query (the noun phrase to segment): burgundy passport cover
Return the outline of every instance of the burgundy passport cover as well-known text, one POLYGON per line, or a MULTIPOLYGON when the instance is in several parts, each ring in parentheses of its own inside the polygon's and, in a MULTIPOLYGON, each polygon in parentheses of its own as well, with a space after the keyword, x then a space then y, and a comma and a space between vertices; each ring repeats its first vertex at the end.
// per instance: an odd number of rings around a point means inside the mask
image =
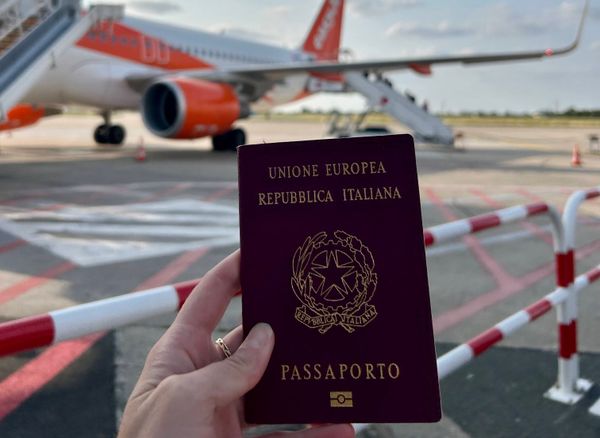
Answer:
POLYGON ((258 322, 268 322, 275 332, 275 347, 268 367, 261 381, 245 398, 246 421, 250 423, 431 422, 440 420, 441 413, 413 138, 408 135, 383 136, 240 146, 238 151, 240 211, 242 304, 245 335, 258 322))

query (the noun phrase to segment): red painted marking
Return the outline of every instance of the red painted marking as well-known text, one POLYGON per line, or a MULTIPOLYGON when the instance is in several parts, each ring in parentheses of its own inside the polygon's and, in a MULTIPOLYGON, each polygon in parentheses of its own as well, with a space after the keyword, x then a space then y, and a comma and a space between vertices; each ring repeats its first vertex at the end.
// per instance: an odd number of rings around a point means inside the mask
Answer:
POLYGON ((65 262, 55 266, 42 273, 37 276, 29 277, 9 287, 0 290, 0 305, 1 305, 19 296, 33 288, 41 285, 65 273, 74 269, 76 266, 69 262, 65 262))
POLYGON ((153 194, 147 196, 136 202, 145 203, 151 202, 159 198, 165 197, 173 195, 190 187, 191 187, 191 183, 179 183, 172 187, 165 189, 153 194))
POLYGON ((536 203, 545 204, 545 201, 539 196, 530 192, 524 188, 520 188, 515 191, 520 194, 525 198, 536 203))
MULTIPOLYGON (((437 334, 452 327, 473 315, 488 307, 522 291, 546 277, 552 274, 555 268, 554 261, 534 270, 523 276, 518 278, 515 283, 496 288, 458 307, 446 311, 434 317, 433 323, 434 331, 437 334)), ((578 250, 576 256, 577 259, 583 258, 597 251, 600 247, 600 240, 596 240, 590 244, 578 250)))
POLYGON ((452 211, 443 201, 436 193, 433 189, 429 188, 424 189, 426 195, 429 199, 442 213, 446 220, 453 221, 459 219, 452 211))
POLYGON ((474 217, 469 220, 471 227, 472 232, 477 232, 486 229, 495 227, 501 224, 500 219, 494 212, 490 214, 486 214, 474 217))
POLYGON ((597 267, 589 271, 585 274, 587 276, 589 283, 591 283, 599 279, 600 279, 600 267, 597 267))
MULTIPOLYGON (((482 246, 478 240, 473 236, 466 236, 462 239, 468 246, 481 265, 491 274, 499 286, 506 287, 516 283, 516 280, 505 271, 489 254, 482 246)), ((430 201, 437 207, 448 220, 455 220, 458 218, 454 214, 443 202, 431 188, 426 188, 425 192, 430 201)))
POLYGON ((574 251, 572 249, 566 253, 556 253, 555 257, 556 259, 556 282, 559 287, 567 287, 574 281, 575 273, 574 251))
POLYGON ((4 253, 12 250, 22 246, 26 244, 26 241, 22 240, 19 239, 4 245, 0 246, 0 253, 4 253))
POLYGON ((137 287, 136 290, 143 290, 167 284, 174 278, 176 278, 186 271, 189 267, 208 252, 208 248, 200 248, 198 249, 185 252, 167 265, 157 273, 146 280, 137 287))
POLYGON ((495 344, 503 339, 503 335, 501 331, 495 327, 492 327, 469 341, 467 343, 472 349, 475 356, 479 355, 495 344))
POLYGON ((559 324, 559 356, 564 359, 570 359, 572 355, 577 353, 577 324, 575 319, 568 324, 559 324))
POLYGON ((48 349, 9 376, 0 383, 0 421, 12 412, 47 383, 55 377, 66 367, 88 350, 102 335, 97 334, 80 339, 65 342, 48 349))
POLYGON ((535 320, 549 311, 553 307, 551 302, 546 299, 542 299, 532 304, 524 310, 530 315, 531 321, 535 320))
POLYGON ((233 184, 203 198, 203 200, 209 202, 213 202, 217 200, 226 196, 232 192, 237 188, 237 185, 233 184))
POLYGON ((49 314, 20 319, 16 321, 11 321, 0 324, 0 357, 16 353, 17 352, 29 350, 50 345, 54 338, 54 323, 49 314))
POLYGON ((596 189, 591 189, 586 192, 586 198, 584 199, 591 199, 600 196, 600 190, 596 189))
POLYGON ((423 231, 424 236, 425 247, 429 246, 433 245, 434 241, 435 240, 433 235, 430 231, 426 230, 423 231))

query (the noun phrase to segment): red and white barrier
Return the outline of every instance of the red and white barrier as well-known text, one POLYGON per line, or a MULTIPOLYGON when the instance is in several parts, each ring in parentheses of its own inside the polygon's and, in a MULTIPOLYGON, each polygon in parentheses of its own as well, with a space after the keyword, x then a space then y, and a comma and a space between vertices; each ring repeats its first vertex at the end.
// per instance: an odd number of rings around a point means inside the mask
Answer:
MULTIPOLYGON (((578 292, 600 278, 600 265, 575 279, 574 253, 575 221, 578 207, 583 201, 600 196, 600 188, 574 193, 567 203, 562 220, 556 209, 544 203, 538 203, 511 207, 474 217, 443 224, 424 230, 424 242, 428 247, 470 234, 518 221, 536 215, 547 214, 551 220, 556 264, 557 289, 540 300, 505 319, 493 327, 438 358, 438 369, 440 380, 514 332, 556 307, 559 321, 559 381, 546 395, 552 399, 573 404, 592 383, 580 378, 577 354, 576 321, 577 309, 576 300, 578 292)), ((41 347, 130 324, 143 319, 178 310, 200 280, 192 280, 185 282, 132 293, 51 312, 44 315, 26 318, 0 324, 0 356, 6 355, 41 347)))
POLYGON ((137 321, 171 312, 177 311, 183 304, 193 289, 198 283, 200 279, 196 279, 171 285, 135 292, 50 312, 46 314, 11 321, 0 324, 0 357, 28 350, 52 345, 62 341, 78 338, 90 334, 120 327, 137 321))
MULTIPOLYGON (((439 379, 442 379, 483 353, 491 347, 548 312, 553 308, 559 306, 569 298, 570 291, 565 288, 557 288, 556 290, 523 309, 506 318, 494 326, 455 348, 438 358, 437 362, 439 379)), ((593 269, 577 278, 575 284, 575 291, 578 292, 600 278, 600 264, 593 269)))
POLYGON ((551 221, 554 241, 554 247, 556 252, 564 252, 564 240, 560 215, 555 208, 545 203, 531 203, 533 204, 522 205, 511 207, 469 218, 459 220, 435 226, 425 230, 424 235, 425 246, 430 246, 442 243, 470 234, 523 220, 529 217, 544 214, 548 215, 551 221))
POLYGON ((553 400, 569 404, 576 403, 591 386, 591 382, 585 379, 581 379, 579 375, 579 361, 577 345, 577 297, 575 284, 575 242, 577 211, 583 202, 600 196, 600 186, 592 189, 574 192, 567 200, 563 214, 562 221, 564 232, 565 250, 557 255, 557 285, 567 289, 569 293, 567 298, 557 309, 559 352, 558 374, 557 383, 547 391, 546 396, 553 400))
MULTIPOLYGON (((112 329, 134 323, 144 319, 178 310, 199 280, 192 280, 187 282, 126 294, 50 312, 47 314, 20 319, 0 324, 0 357, 32 349, 51 345, 65 340, 74 339, 98 332, 112 329)), ((426 246, 437 244, 466 235, 540 214, 548 214, 552 220, 555 239, 555 247, 562 247, 562 229, 559 215, 554 208, 542 203, 512 207, 485 214, 432 227, 424 231, 424 238, 426 246)))

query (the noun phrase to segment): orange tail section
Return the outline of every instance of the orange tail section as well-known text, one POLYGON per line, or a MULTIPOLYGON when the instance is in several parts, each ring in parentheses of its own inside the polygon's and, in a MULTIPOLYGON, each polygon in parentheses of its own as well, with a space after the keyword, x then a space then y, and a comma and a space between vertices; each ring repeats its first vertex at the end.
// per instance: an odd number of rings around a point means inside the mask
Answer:
POLYGON ((302 47, 303 51, 314 55, 319 60, 337 60, 339 54, 342 26, 344 6, 344 0, 325 0, 323 5, 302 47))

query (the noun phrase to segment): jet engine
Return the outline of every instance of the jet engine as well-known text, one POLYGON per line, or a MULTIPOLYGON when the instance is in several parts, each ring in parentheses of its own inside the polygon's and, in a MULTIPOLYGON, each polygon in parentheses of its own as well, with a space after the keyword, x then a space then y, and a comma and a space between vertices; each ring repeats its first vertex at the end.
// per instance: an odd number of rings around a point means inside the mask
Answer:
POLYGON ((146 127, 153 133, 164 138, 192 139, 207 136, 217 136, 230 130, 233 123, 240 118, 247 117, 249 112, 247 105, 241 104, 232 87, 228 85, 201 80, 186 78, 171 78, 156 82, 149 86, 143 95, 141 112, 146 127))
POLYGON ((5 130, 10 130, 31 125, 35 123, 43 117, 60 114, 62 110, 58 108, 50 108, 40 107, 28 104, 18 104, 9 110, 5 120, 0 120, 0 131, 5 130))

